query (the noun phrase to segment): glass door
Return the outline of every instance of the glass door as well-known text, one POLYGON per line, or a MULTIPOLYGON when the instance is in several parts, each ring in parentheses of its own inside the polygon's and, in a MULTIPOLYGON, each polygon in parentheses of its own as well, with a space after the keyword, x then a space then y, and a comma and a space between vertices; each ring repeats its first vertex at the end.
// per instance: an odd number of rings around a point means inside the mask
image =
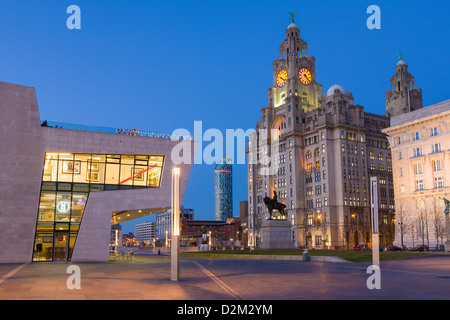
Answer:
POLYGON ((53 260, 56 261, 66 261, 67 259, 68 236, 68 231, 57 231, 55 232, 54 245, 54 255, 53 260))

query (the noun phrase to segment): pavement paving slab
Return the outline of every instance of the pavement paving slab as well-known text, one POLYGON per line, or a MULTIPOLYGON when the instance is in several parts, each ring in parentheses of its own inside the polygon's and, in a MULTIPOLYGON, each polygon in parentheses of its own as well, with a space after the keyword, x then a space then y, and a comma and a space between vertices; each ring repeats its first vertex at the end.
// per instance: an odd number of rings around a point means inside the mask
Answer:
POLYGON ((368 289, 367 284, 369 263, 344 263, 260 260, 214 259, 183 257, 180 263, 180 281, 170 281, 170 258, 165 256, 151 255, 137 256, 134 261, 115 261, 103 263, 76 263, 81 272, 81 289, 69 289, 66 282, 72 273, 67 273, 67 267, 74 265, 70 262, 17 264, 0 265, 0 300, 122 300, 231 301, 333 300, 450 300, 450 257, 432 257, 381 261, 381 289, 368 289))

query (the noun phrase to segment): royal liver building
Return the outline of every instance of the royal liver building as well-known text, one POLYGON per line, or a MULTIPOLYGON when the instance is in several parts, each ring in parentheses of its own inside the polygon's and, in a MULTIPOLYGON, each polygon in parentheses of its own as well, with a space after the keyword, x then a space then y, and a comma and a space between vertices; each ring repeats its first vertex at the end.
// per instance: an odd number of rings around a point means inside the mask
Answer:
POLYGON ((261 247, 260 226, 269 215, 264 202, 265 196, 273 198, 275 192, 279 201, 286 205, 287 218, 291 223, 291 238, 298 248, 307 245, 311 248, 351 249, 358 244, 371 245, 371 211, 370 176, 378 176, 378 193, 380 244, 392 246, 394 231, 394 202, 391 154, 386 136, 380 130, 389 126, 388 116, 367 113, 361 105, 354 104, 353 94, 336 84, 323 93, 321 84, 316 81, 314 57, 308 54, 307 44, 300 36, 300 29, 292 22, 286 30, 286 38, 279 47, 280 55, 273 63, 273 85, 268 91, 268 105, 261 109, 261 114, 256 126, 256 133, 250 137, 248 152, 249 245, 253 248, 261 247))

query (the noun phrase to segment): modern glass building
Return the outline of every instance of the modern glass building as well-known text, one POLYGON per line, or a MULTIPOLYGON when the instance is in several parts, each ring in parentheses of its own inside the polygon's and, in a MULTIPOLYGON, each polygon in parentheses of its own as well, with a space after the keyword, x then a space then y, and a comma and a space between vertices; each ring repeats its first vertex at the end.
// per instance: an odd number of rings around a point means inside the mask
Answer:
POLYGON ((140 188, 159 188, 164 156, 146 155, 135 155, 64 153, 46 153, 44 162, 42 182, 36 228, 36 232, 33 257, 34 261, 70 260, 83 216, 84 211, 91 192, 140 188))
POLYGON ((224 159, 218 164, 217 164, 214 170, 214 181, 215 213, 215 220, 220 221, 224 221, 229 218, 233 218, 233 207, 232 184, 232 161, 229 159, 224 159))
MULTIPOLYGON (((112 225, 166 210, 171 208, 172 169, 178 164, 172 162, 171 153, 184 137, 175 137, 171 135, 130 129, 100 128, 40 121, 35 88, 0 82, 0 174, 0 263, 23 263, 43 261, 108 261, 112 225)), ((192 164, 181 163, 180 196, 182 201, 188 181, 192 164)), ((195 154, 197 143, 188 139, 191 144, 191 160, 195 154)))

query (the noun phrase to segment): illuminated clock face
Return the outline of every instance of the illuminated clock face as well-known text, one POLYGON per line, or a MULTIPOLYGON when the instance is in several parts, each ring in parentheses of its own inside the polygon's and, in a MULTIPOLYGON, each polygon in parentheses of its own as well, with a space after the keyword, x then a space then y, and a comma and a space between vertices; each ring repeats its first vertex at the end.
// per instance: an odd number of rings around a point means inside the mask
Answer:
POLYGON ((312 80, 312 75, 310 71, 306 68, 302 67, 299 71, 299 78, 301 83, 305 85, 307 85, 311 84, 312 80))
POLYGON ((283 69, 278 72, 276 80, 277 86, 281 88, 282 87, 286 84, 288 76, 288 74, 286 70, 283 69))

